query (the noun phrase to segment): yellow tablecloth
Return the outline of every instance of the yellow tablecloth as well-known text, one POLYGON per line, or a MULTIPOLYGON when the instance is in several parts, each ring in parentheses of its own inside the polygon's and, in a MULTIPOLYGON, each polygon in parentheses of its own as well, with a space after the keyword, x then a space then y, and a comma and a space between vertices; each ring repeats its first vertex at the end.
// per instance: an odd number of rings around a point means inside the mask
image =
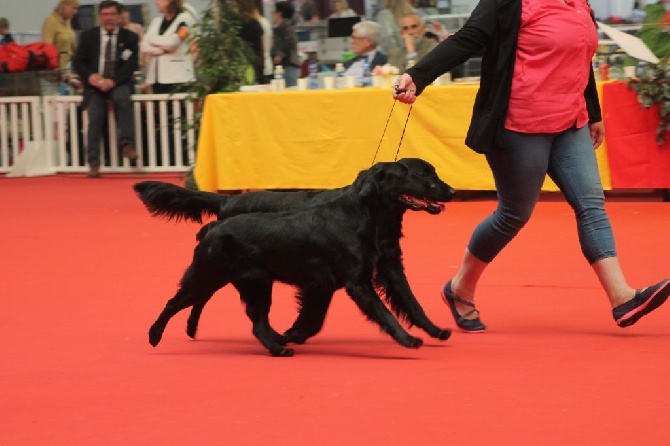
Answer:
MULTIPOLYGON (((222 190, 292 188, 318 189, 340 187, 351 183, 360 170, 370 167, 373 161, 390 161, 395 158, 409 109, 408 105, 396 103, 389 119, 393 101, 389 90, 371 87, 336 91, 243 92, 211 95, 206 98, 200 132, 195 169, 195 178, 200 189, 210 191, 222 190), (384 138, 379 144, 388 118, 388 124, 384 138)), ((432 163, 442 178, 457 190, 494 190, 494 182, 484 157, 465 147, 464 142, 478 85, 429 86, 413 107, 397 158, 420 157, 432 163)), ((603 187, 611 190, 605 144, 597 150, 603 187)), ((556 190, 556 186, 548 179, 543 190, 556 190)))

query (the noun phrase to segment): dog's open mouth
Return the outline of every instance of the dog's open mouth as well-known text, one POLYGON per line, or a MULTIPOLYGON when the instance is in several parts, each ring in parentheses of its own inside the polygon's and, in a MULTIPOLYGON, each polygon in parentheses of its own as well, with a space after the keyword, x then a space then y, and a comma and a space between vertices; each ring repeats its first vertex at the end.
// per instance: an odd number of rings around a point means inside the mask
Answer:
POLYGON ((406 205, 410 209, 416 211, 425 211, 431 214, 437 214, 441 213, 444 209, 444 204, 428 199, 415 197, 407 195, 402 195, 399 200, 406 205))

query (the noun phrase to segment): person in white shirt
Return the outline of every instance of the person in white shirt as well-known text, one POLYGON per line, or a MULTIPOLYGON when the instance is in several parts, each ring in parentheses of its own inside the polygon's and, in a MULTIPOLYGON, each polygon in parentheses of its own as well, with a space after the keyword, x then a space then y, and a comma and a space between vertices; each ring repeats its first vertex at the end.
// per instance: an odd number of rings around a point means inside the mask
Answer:
POLYGON ((194 16, 183 7, 183 0, 156 0, 156 5, 161 16, 154 19, 151 23, 140 45, 140 52, 146 56, 146 82, 152 86, 153 93, 173 93, 178 91, 182 85, 195 79, 193 62, 189 50, 188 38, 191 34, 195 23, 194 16))
POLYGON ((259 22, 263 31, 262 41, 263 59, 263 83, 269 83, 273 73, 273 63, 271 55, 271 52, 273 44, 273 27, 269 20, 262 15, 257 1, 257 5, 254 9, 253 14, 253 18, 259 22))

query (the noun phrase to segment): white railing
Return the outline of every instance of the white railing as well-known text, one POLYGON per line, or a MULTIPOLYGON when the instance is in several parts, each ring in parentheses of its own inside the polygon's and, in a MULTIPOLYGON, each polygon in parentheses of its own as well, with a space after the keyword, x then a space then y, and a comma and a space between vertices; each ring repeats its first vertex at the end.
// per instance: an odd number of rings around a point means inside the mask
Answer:
MULTIPOLYGON (((87 112, 81 110, 81 96, 47 96, 43 97, 12 97, 0 98, 0 173, 10 173, 16 169, 14 163, 27 146, 32 149, 31 159, 38 155, 41 166, 40 173, 67 173, 86 172, 88 168, 86 161, 86 141, 88 122, 87 112)), ((140 159, 132 164, 121 156, 117 141, 116 118, 111 104, 107 117, 107 131, 101 144, 101 172, 185 172, 194 163, 195 155, 196 132, 192 125, 194 121, 194 105, 186 93, 172 95, 164 94, 132 95, 135 124, 135 145, 140 159)))
POLYGON ((25 97, 0 97, 0 173, 9 172, 14 162, 23 151, 26 145, 34 141, 42 141, 42 129, 41 100, 40 96, 27 96, 25 97))

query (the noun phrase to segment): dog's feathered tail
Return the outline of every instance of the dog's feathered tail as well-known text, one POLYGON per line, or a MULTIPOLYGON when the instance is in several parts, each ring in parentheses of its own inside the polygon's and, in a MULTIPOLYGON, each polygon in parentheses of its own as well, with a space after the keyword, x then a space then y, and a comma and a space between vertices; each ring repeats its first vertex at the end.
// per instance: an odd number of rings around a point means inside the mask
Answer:
POLYGON ((173 184, 156 181, 145 181, 134 184, 133 188, 150 213, 155 216, 178 221, 182 220, 202 223, 203 216, 216 216, 221 206, 227 198, 226 196, 210 192, 194 191, 173 184))

